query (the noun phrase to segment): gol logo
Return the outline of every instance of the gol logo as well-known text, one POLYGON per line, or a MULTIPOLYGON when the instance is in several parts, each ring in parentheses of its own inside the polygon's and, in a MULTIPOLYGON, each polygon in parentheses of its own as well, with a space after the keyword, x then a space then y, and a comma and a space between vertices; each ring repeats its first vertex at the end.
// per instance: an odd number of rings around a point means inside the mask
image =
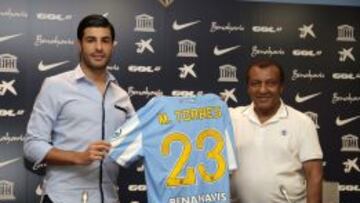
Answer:
POLYGON ((37 19, 42 20, 51 20, 55 21, 53 20, 61 21, 70 20, 72 19, 72 15, 65 15, 64 18, 61 14, 45 13, 37 13, 37 19))
POLYGON ((10 109, 0 109, 0 117, 11 117, 20 116, 24 114, 26 112, 22 109, 18 110, 10 109))
POLYGON ((296 56, 314 57, 319 56, 323 53, 322 52, 321 50, 316 51, 312 50, 308 50, 294 49, 292 52, 293 55, 296 56))
POLYGON ((272 26, 253 26, 252 28, 253 32, 259 32, 270 33, 274 33, 282 31, 282 28, 280 27, 276 27, 276 28, 272 26))
POLYGON ((360 79, 360 73, 356 74, 350 73, 333 73, 332 75, 333 79, 337 79, 337 80, 341 79, 346 80, 351 80, 360 79))
POLYGON ((201 95, 203 94, 203 91, 197 91, 199 92, 194 91, 178 90, 173 90, 172 92, 172 96, 177 96, 188 97, 192 96, 201 95))
POLYGON ((151 67, 153 66, 143 66, 131 65, 128 67, 128 71, 131 72, 144 72, 149 73, 158 72, 162 69, 161 68, 160 66, 151 67))
POLYGON ((128 186, 128 190, 132 192, 141 191, 139 192, 143 191, 146 191, 147 189, 146 185, 140 184, 142 185, 133 184, 128 186))
POLYGON ((340 190, 338 191, 347 191, 351 192, 353 191, 360 192, 360 189, 359 185, 339 185, 338 189, 340 190))

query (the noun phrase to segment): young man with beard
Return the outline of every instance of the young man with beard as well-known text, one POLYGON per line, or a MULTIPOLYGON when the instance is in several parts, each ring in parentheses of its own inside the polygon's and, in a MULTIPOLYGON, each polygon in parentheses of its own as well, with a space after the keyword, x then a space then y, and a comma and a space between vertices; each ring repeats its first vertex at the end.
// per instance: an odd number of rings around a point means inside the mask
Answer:
POLYGON ((261 59, 253 62, 247 69, 247 87, 248 93, 252 101, 250 105, 230 109, 238 155, 239 167, 232 177, 232 191, 235 191, 242 203, 264 203, 277 202, 286 203, 290 202, 295 203, 321 203, 322 167, 322 154, 315 126, 311 119, 304 114, 287 105, 280 99, 284 88, 284 74, 281 66, 273 60, 269 59, 261 59))
POLYGON ((45 79, 34 105, 32 113, 28 124, 24 147, 25 156, 36 164, 46 163, 47 167, 43 185, 44 195, 44 202, 79 202, 85 199, 89 202, 102 202, 111 203, 119 201, 110 176, 117 176, 118 168, 105 158, 110 148, 109 140, 118 126, 133 114, 134 110, 127 93, 117 83, 115 77, 107 71, 107 66, 111 58, 115 35, 113 25, 104 17, 100 15, 91 15, 84 18, 79 24, 77 34, 80 53, 80 64, 73 70, 45 79))

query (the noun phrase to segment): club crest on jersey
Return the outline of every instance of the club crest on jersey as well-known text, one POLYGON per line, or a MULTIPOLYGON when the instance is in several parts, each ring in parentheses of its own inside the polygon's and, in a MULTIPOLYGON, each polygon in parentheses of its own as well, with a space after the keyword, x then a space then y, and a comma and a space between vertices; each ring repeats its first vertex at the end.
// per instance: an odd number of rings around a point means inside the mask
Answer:
POLYGON ((169 116, 165 113, 159 113, 157 117, 158 117, 158 121, 160 125, 166 125, 170 123, 170 121, 169 116))
POLYGON ((118 139, 122 134, 122 129, 117 129, 119 130, 116 130, 112 139, 112 141, 114 141, 118 139))

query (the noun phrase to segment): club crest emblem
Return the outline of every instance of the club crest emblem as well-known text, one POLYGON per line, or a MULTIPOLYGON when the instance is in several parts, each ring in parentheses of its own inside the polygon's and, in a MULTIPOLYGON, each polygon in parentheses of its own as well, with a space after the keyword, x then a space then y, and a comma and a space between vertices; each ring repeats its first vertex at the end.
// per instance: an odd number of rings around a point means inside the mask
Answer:
POLYGON ((160 3, 166 8, 170 6, 174 1, 175 0, 159 0, 160 3))

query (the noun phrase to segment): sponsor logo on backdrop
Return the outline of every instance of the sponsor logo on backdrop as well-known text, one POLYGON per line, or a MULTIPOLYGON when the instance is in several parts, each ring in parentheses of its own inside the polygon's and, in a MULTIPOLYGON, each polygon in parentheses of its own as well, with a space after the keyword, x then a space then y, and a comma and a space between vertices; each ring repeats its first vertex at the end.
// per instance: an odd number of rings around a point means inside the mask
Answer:
POLYGON ((135 16, 136 26, 134 29, 135 32, 155 32, 154 25, 154 17, 151 16, 147 14, 140 14, 135 16))
POLYGON ((74 45, 74 41, 71 39, 70 38, 64 39, 59 38, 59 36, 57 35, 53 37, 48 38, 44 37, 41 35, 36 35, 36 40, 35 38, 34 46, 51 45, 53 45, 57 47, 61 46, 70 45, 74 45))
POLYGON ((358 152, 360 151, 359 144, 359 138, 357 136, 350 134, 348 134, 341 137, 342 143, 342 147, 340 151, 345 152, 358 152))
POLYGON ((15 158, 10 160, 2 161, 0 161, 0 169, 11 164, 16 162, 22 159, 22 157, 17 157, 19 158, 15 158))
POLYGON ((318 114, 314 112, 308 111, 303 113, 305 113, 305 114, 311 118, 314 123, 316 127, 316 129, 320 129, 320 127, 318 123, 318 114))
POLYGON ((282 31, 283 29, 284 28, 277 26, 279 27, 269 26, 252 26, 252 31, 256 33, 277 33, 282 31))
POLYGON ((216 45, 214 48, 213 52, 215 56, 220 56, 230 52, 234 50, 239 48, 241 46, 239 45, 233 46, 225 48, 221 48, 221 49, 216 45))
POLYGON ((299 96, 301 95, 298 93, 296 94, 295 101, 298 103, 302 103, 314 98, 322 94, 322 92, 318 92, 318 93, 311 94, 303 96, 299 96))
POLYGON ((291 80, 296 81, 294 80, 301 79, 307 79, 311 81, 314 79, 323 79, 325 78, 325 74, 321 72, 313 73, 311 69, 307 70, 307 72, 301 72, 297 69, 295 69, 292 71, 292 75, 291 80))
POLYGON ((8 8, 7 10, 0 10, 0 16, 3 17, 7 17, 11 19, 12 18, 28 18, 28 13, 24 11, 13 11, 12 8, 8 8))
POLYGON ((119 71, 120 69, 119 65, 115 64, 111 65, 108 65, 107 68, 108 70, 113 71, 119 71))
POLYGON ((356 80, 360 79, 360 73, 349 73, 343 72, 341 73, 333 73, 332 75, 333 79, 338 80, 356 80))
POLYGON ((18 143, 22 143, 24 141, 24 137, 23 135, 15 136, 10 136, 9 132, 7 132, 3 135, 0 134, 0 144, 5 144, 18 143))
POLYGON ((172 29, 176 31, 178 31, 188 28, 197 24, 201 22, 200 20, 190 21, 192 22, 182 23, 180 24, 176 21, 178 20, 175 20, 172 25, 172 29))
POLYGON ((340 118, 340 116, 337 116, 336 121, 335 120, 336 125, 340 127, 341 126, 343 126, 352 122, 360 118, 360 115, 356 115, 358 116, 355 116, 347 118, 340 118))
POLYGON ((349 25, 343 24, 344 25, 340 25, 337 27, 338 31, 338 35, 336 39, 337 41, 350 42, 355 42, 356 40, 354 36, 354 27, 349 25))
POLYGON ((226 89, 225 88, 223 92, 220 92, 221 99, 222 97, 226 103, 227 102, 228 102, 229 99, 232 100, 232 101, 237 103, 238 102, 236 97, 234 93, 235 93, 236 88, 234 88, 230 90, 226 89))
POLYGON ((300 32, 299 36, 301 39, 305 39, 308 35, 312 37, 312 38, 316 38, 316 36, 313 30, 314 24, 306 25, 304 24, 303 26, 298 28, 298 29, 300 32))
POLYGON ((2 80, 0 86, 0 96, 4 96, 7 92, 9 92, 16 96, 17 96, 17 93, 15 88, 14 87, 14 83, 17 81, 13 80, 9 81, 9 82, 2 80))
POLYGON ((352 47, 348 49, 342 48, 342 50, 340 51, 338 51, 339 56, 339 60, 340 62, 344 62, 348 59, 354 61, 355 61, 355 58, 353 54, 352 53, 353 47, 352 47))
POLYGON ((142 54, 146 50, 152 53, 154 53, 155 52, 151 44, 152 40, 151 38, 147 40, 145 40, 141 39, 140 41, 135 43, 136 47, 137 45, 136 53, 142 54))
POLYGON ((130 86, 129 86, 127 91, 129 96, 129 97, 136 96, 143 96, 147 98, 155 96, 159 96, 163 95, 163 91, 159 89, 157 90, 150 90, 148 86, 147 86, 142 90, 138 90, 134 88, 136 87, 130 86))
POLYGON ((177 57, 198 57, 198 55, 196 53, 196 42, 192 41, 188 39, 185 39, 178 42, 179 49, 178 52, 177 57))
POLYGON ((35 192, 35 194, 39 196, 43 195, 44 193, 43 189, 42 188, 42 184, 40 184, 36 187, 35 192))
POLYGON ((136 171, 139 172, 144 172, 145 166, 144 168, 144 164, 140 164, 142 165, 136 167, 136 171))
POLYGON ((134 73, 152 73, 159 72, 161 70, 161 66, 151 66, 135 65, 129 65, 128 67, 128 71, 134 73))
POLYGON ((161 4, 162 5, 166 8, 170 6, 174 1, 175 0, 159 0, 159 1, 161 4))
POLYGON ((36 16, 38 20, 42 20, 57 21, 65 21, 70 20, 72 19, 72 15, 67 14, 67 15, 51 13, 37 13, 36 16))
POLYGON ((360 102, 360 96, 352 96, 351 92, 346 95, 342 96, 340 95, 336 92, 333 93, 332 103, 335 104, 339 102, 350 103, 350 104, 358 102, 360 102))
POLYGON ((4 180, 0 180, 0 200, 15 200, 16 198, 14 194, 14 182, 12 182, 4 180))
POLYGON ((204 93, 203 91, 199 91, 187 90, 173 90, 171 93, 172 96, 188 97, 203 95, 204 93))
POLYGON ((358 163, 357 165, 358 157, 357 157, 353 159, 347 159, 347 161, 345 161, 342 163, 344 166, 344 172, 347 173, 352 173, 350 172, 355 171, 360 172, 360 169, 358 163))
POLYGON ((17 37, 23 35, 23 33, 20 33, 16 34, 8 35, 0 37, 0 42, 3 42, 17 37))
POLYGON ((322 55, 322 51, 320 50, 315 51, 313 50, 299 49, 295 49, 293 50, 292 51, 292 55, 295 56, 311 57, 315 57, 320 56, 322 55))
POLYGON ((339 185, 338 188, 339 191, 344 192, 360 192, 360 186, 358 185, 339 185))
POLYGON ((19 73, 19 71, 17 67, 17 60, 18 58, 14 55, 12 55, 7 53, 5 54, 1 54, 0 57, 0 72, 5 73, 19 73))
POLYGON ((190 74, 192 77, 197 78, 197 76, 194 70, 192 69, 195 67, 195 63, 193 63, 189 65, 183 64, 183 66, 178 68, 180 72, 179 76, 181 79, 185 79, 190 74))
POLYGON ((128 190, 131 192, 138 192, 136 191, 142 192, 147 190, 147 188, 145 184, 131 184, 128 186, 128 190))
POLYGON ((227 24, 223 25, 219 24, 215 21, 213 21, 212 20, 211 25, 209 32, 212 33, 214 33, 220 31, 224 32, 228 32, 229 34, 233 32, 242 32, 246 29, 240 24, 241 25, 231 25, 230 21, 229 23, 228 21, 227 24))
POLYGON ((70 62, 71 61, 64 61, 58 62, 47 64, 43 64, 43 63, 42 59, 38 65, 38 70, 41 71, 47 71, 55 68, 70 62))
POLYGON ((274 49, 271 47, 270 46, 266 48, 259 48, 257 47, 259 46, 256 45, 252 46, 252 51, 250 55, 252 57, 257 57, 259 55, 266 55, 270 57, 272 57, 274 55, 285 55, 285 51, 281 48, 277 49, 274 49))
POLYGON ((219 66, 220 78, 219 76, 218 82, 238 82, 237 75, 237 68, 234 66, 230 64, 227 64, 219 66))
POLYGON ((0 117, 15 117, 24 115, 25 111, 24 109, 17 109, 19 110, 13 109, 0 109, 0 117))
POLYGON ((39 164, 34 164, 32 168, 32 170, 36 171, 37 170, 45 169, 47 166, 47 164, 46 163, 43 163, 39 164))

